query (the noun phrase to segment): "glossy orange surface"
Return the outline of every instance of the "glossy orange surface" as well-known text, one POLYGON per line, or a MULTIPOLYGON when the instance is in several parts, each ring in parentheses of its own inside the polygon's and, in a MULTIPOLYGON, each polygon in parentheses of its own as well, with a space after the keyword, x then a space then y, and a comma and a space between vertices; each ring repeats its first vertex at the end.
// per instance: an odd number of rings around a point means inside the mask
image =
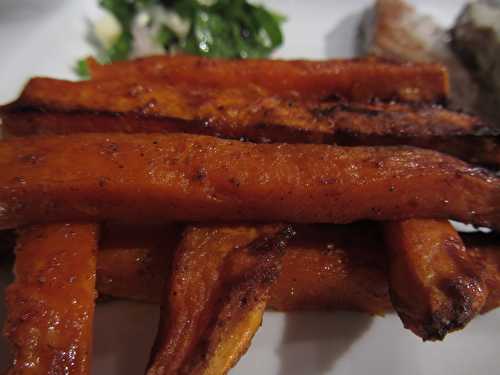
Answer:
POLYGON ((500 306, 500 236, 496 235, 470 234, 472 235, 462 236, 467 249, 469 256, 473 261, 485 284, 488 291, 488 298, 482 312, 491 310, 500 306))
MULTIPOLYGON (((345 309, 381 314, 391 307, 388 295, 386 271, 386 259, 382 237, 376 225, 359 223, 345 226, 333 225, 302 225, 295 228, 297 233, 286 248, 282 261, 282 269, 280 275, 272 289, 269 304, 270 308, 283 311, 345 309)), ((131 244, 128 249, 124 242, 120 249, 114 252, 115 258, 98 255, 98 269, 97 288, 101 293, 119 298, 128 298, 153 303, 160 303, 161 284, 154 281, 160 272, 155 266, 155 259, 161 256, 172 256, 172 250, 151 248, 146 245, 131 244), (115 281, 107 283, 99 276, 99 272, 110 276, 115 281), (137 270, 147 270, 150 274, 137 270)), ((231 274, 240 275, 244 269, 248 268, 248 257, 244 257, 233 263, 231 274)), ((102 251, 108 252, 109 248, 102 251)))
POLYGON ((225 374, 246 351, 255 332, 260 327, 262 316, 269 298, 269 291, 279 274, 280 260, 288 239, 294 233, 286 225, 272 224, 273 225, 249 226, 198 225, 188 227, 174 256, 171 273, 168 278, 162 302, 162 315, 150 365, 147 373, 151 375, 170 374, 225 374))
POLYGON ((194 88, 183 85, 171 86, 145 79, 137 82, 119 81, 92 81, 74 82, 43 78, 34 78, 28 84, 18 100, 0 110, 0 114, 5 130, 9 135, 22 136, 46 134, 71 134, 81 132, 121 132, 125 133, 156 132, 168 133, 178 132, 213 135, 224 138, 244 139, 262 143, 276 142, 299 143, 328 143, 351 146, 362 145, 409 145, 439 150, 471 162, 496 166, 500 164, 500 147, 489 126, 476 117, 428 105, 407 105, 395 103, 374 103, 368 104, 338 101, 324 102, 280 97, 251 85, 232 89, 194 88))
MULTIPOLYGON (((301 226, 296 228, 297 235, 289 244, 282 259, 282 269, 281 274, 271 292, 269 308, 284 311, 311 310, 353 310, 376 314, 381 314, 392 309, 388 288, 387 260, 381 232, 372 223, 342 226, 330 225, 301 226)), ((117 282, 107 285, 97 284, 98 291, 106 290, 105 294, 119 298, 133 299, 151 303, 160 303, 161 285, 152 281, 155 277, 144 273, 134 272, 129 273, 125 270, 139 268, 159 272, 151 268, 156 250, 141 245, 141 256, 137 256, 137 245, 132 245, 130 252, 124 244, 118 255, 120 260, 113 263, 109 257, 98 258, 98 269, 109 275, 125 274, 117 282), (139 293, 143 290, 149 290, 144 294, 139 293)), ((487 290, 487 301, 481 312, 485 312, 500 306, 500 244, 497 237, 481 235, 463 235, 462 238, 467 246, 467 254, 485 282, 487 290)))
POLYGON ((113 219, 138 222, 179 221, 278 221, 311 223, 320 222, 347 223, 362 219, 391 220, 416 217, 450 218, 496 228, 500 225, 500 180, 492 175, 454 159, 435 152, 402 147, 373 148, 369 147, 346 148, 329 146, 280 144, 262 145, 223 140, 210 137, 179 134, 164 135, 82 134, 78 135, 13 139, 0 142, 0 228, 9 228, 38 222, 113 219))
POLYGON ((447 97, 449 83, 446 69, 438 64, 397 64, 385 61, 372 59, 312 61, 302 60, 291 61, 277 60, 227 60, 206 58, 195 56, 156 56, 123 62, 119 62, 109 65, 100 65, 91 60, 89 64, 92 78, 99 80, 121 80, 136 81, 145 77, 150 77, 168 84, 176 84, 181 83, 196 87, 200 86, 225 88, 240 87, 242 82, 251 82, 269 90, 272 94, 287 95, 293 94, 309 98, 342 97, 347 100, 367 101, 372 99, 391 100, 404 100, 414 102, 440 102, 447 97))
POLYGON ((168 273, 173 253, 182 233, 182 226, 173 224, 160 224, 144 226, 136 226, 132 227, 121 224, 105 224, 101 230, 101 239, 99 245, 99 251, 97 255, 97 278, 96 283, 99 293, 103 295, 111 295, 118 297, 132 298, 138 300, 160 300, 161 291, 168 273))
POLYGON ((483 309, 488 295, 486 285, 481 276, 481 272, 474 264, 457 232, 448 221, 413 219, 385 224, 385 238, 389 251, 389 281, 392 303, 402 320, 405 326, 425 340, 442 340, 446 334, 454 330, 461 329, 483 309))
POLYGON ((90 373, 90 365, 92 350, 92 327, 94 310, 96 257, 98 229, 94 224, 55 224, 51 225, 34 226, 20 231, 16 252, 15 281, 6 291, 7 319, 4 331, 14 349, 14 361, 7 373, 31 375, 60 374, 86 375, 90 373))

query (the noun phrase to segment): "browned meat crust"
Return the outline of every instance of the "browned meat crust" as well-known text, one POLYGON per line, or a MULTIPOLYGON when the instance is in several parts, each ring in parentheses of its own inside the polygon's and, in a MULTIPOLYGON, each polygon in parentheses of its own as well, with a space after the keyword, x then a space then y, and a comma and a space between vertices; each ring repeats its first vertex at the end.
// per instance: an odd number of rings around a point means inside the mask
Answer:
POLYGON ((500 128, 500 111, 497 97, 481 87, 464 65, 459 57, 455 55, 450 46, 450 36, 448 31, 437 25, 431 17, 419 14, 415 8, 403 0, 377 0, 374 7, 367 12, 360 27, 361 37, 360 51, 362 55, 366 54, 401 62, 408 61, 417 63, 424 62, 432 62, 444 64, 449 72, 450 78, 450 88, 449 103, 451 108, 478 114, 487 119, 498 128, 500 128))

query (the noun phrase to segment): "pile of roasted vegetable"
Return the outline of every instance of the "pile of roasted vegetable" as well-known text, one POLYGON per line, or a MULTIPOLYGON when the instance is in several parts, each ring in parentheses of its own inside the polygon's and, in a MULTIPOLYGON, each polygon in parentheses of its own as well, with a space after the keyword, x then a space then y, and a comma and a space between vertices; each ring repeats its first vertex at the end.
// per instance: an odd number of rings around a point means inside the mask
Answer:
POLYGON ((500 241, 494 234, 458 234, 447 219, 500 229, 500 179, 483 167, 497 169, 500 163, 499 141, 487 123, 472 115, 451 111, 442 105, 448 94, 447 70, 436 64, 398 64, 369 59, 317 61, 217 60, 189 56, 161 56, 104 65, 88 60, 91 80, 78 82, 33 77, 16 101, 0 109, 6 139, 0 142, 0 229, 18 229, 14 282, 7 290, 8 319, 4 330, 15 348, 10 374, 20 373, 28 366, 33 373, 88 374, 95 294, 162 304, 161 320, 147 369, 148 374, 225 374, 245 352, 261 322, 263 310, 346 309, 381 314, 394 308, 406 327, 425 340, 443 339, 447 333, 464 327, 476 315, 500 305, 500 241))

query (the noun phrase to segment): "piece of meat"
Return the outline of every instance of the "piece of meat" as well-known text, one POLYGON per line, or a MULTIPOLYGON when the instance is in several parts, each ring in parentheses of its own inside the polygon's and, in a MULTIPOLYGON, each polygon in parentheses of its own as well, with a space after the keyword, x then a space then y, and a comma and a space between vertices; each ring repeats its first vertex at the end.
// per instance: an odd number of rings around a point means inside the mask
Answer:
POLYGON ((364 104, 339 101, 323 102, 282 98, 268 95, 265 90, 253 88, 223 90, 203 89, 180 86, 173 87, 156 82, 144 81, 134 83, 118 81, 103 82, 97 81, 73 82, 41 78, 31 80, 18 100, 2 109, 1 115, 4 128, 8 135, 23 136, 46 134, 70 134, 82 132, 121 132, 128 133, 151 132, 178 132, 213 135, 225 138, 244 139, 256 142, 327 143, 350 146, 365 145, 407 145, 435 149, 458 157, 467 161, 496 167, 500 165, 500 146, 493 127, 472 116, 453 112, 434 106, 381 103, 364 104))
POLYGON ((147 372, 149 375, 172 374, 226 374, 246 351, 254 334, 261 324, 262 316, 269 298, 269 292, 279 274, 283 249, 293 232, 288 225, 272 224, 271 225, 249 226, 196 225, 188 227, 175 254, 172 267, 164 293, 160 326, 152 354, 151 362, 147 372))
POLYGON ((482 0, 483 1, 473 2, 466 5, 459 16, 451 32, 453 48, 482 84, 485 95, 492 96, 497 104, 497 109, 500 104, 500 56, 500 28, 498 20, 500 19, 500 1, 482 0))
POLYGON ((190 221, 266 221, 347 223, 363 219, 396 220, 415 217, 448 218, 494 228, 499 228, 500 202, 500 187, 498 177, 437 152, 401 147, 370 148, 366 147, 347 148, 317 145, 297 145, 281 144, 265 145, 223 140, 211 137, 180 134, 164 135, 82 134, 69 136, 37 137, 7 140, 0 143, 0 228, 10 228, 38 222, 84 220, 99 221, 107 219, 126 220, 135 222, 190 221))
POLYGON ((413 219, 384 224, 385 239, 389 253, 389 282, 392 304, 406 327, 425 340, 441 340, 450 332, 462 328, 482 310, 488 295, 487 287, 481 276, 481 271, 476 268, 459 235, 448 221, 413 219))
POLYGON ((56 224, 35 226, 21 230, 16 249, 15 282, 6 289, 7 318, 4 332, 14 347, 14 362, 6 374, 90 374, 90 367, 92 339, 92 326, 94 309, 96 260, 98 226, 89 224, 56 224))
POLYGON ((450 77, 450 92, 449 103, 451 108, 478 114, 500 128, 500 114, 496 97, 484 92, 478 83, 464 65, 459 57, 454 54, 449 44, 450 36, 447 31, 435 23, 431 17, 419 14, 414 7, 408 4, 403 0, 377 0, 374 7, 367 11, 360 26, 360 53, 390 59, 394 61, 428 62, 441 63, 448 69, 450 77))
POLYGON ((243 82, 248 82, 259 86, 276 95, 315 98, 341 97, 349 101, 396 100, 416 102, 440 103, 448 96, 448 79, 446 70, 438 64, 399 64, 373 59, 314 61, 300 60, 230 60, 207 58, 196 56, 168 56, 164 55, 114 63, 107 65, 101 65, 92 60, 88 61, 92 79, 101 80, 123 80, 131 82, 138 81, 148 78, 170 85, 184 84, 193 87, 224 88, 240 88, 243 82))

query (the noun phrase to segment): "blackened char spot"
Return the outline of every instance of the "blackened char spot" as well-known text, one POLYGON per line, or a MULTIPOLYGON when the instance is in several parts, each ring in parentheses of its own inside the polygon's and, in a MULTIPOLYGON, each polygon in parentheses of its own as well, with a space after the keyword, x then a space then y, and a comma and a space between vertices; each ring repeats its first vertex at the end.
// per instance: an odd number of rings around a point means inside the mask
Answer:
POLYGON ((423 327, 424 331, 423 340, 441 340, 450 332, 463 328, 478 312, 475 308, 474 303, 476 297, 476 293, 481 290, 480 280, 474 278, 464 277, 465 278, 446 279, 441 282, 440 288, 445 294, 449 296, 452 303, 443 307, 438 311, 432 313, 428 322, 423 327))
POLYGON ((281 250, 285 248, 288 242, 291 238, 295 236, 295 231, 292 226, 288 225, 279 233, 270 235, 259 238, 248 245, 249 250, 251 251, 268 252, 274 249, 279 249, 281 250))
POLYGON ((203 168, 199 168, 195 173, 195 174, 193 178, 196 181, 200 182, 204 180, 206 178, 207 174, 206 170, 203 168))

